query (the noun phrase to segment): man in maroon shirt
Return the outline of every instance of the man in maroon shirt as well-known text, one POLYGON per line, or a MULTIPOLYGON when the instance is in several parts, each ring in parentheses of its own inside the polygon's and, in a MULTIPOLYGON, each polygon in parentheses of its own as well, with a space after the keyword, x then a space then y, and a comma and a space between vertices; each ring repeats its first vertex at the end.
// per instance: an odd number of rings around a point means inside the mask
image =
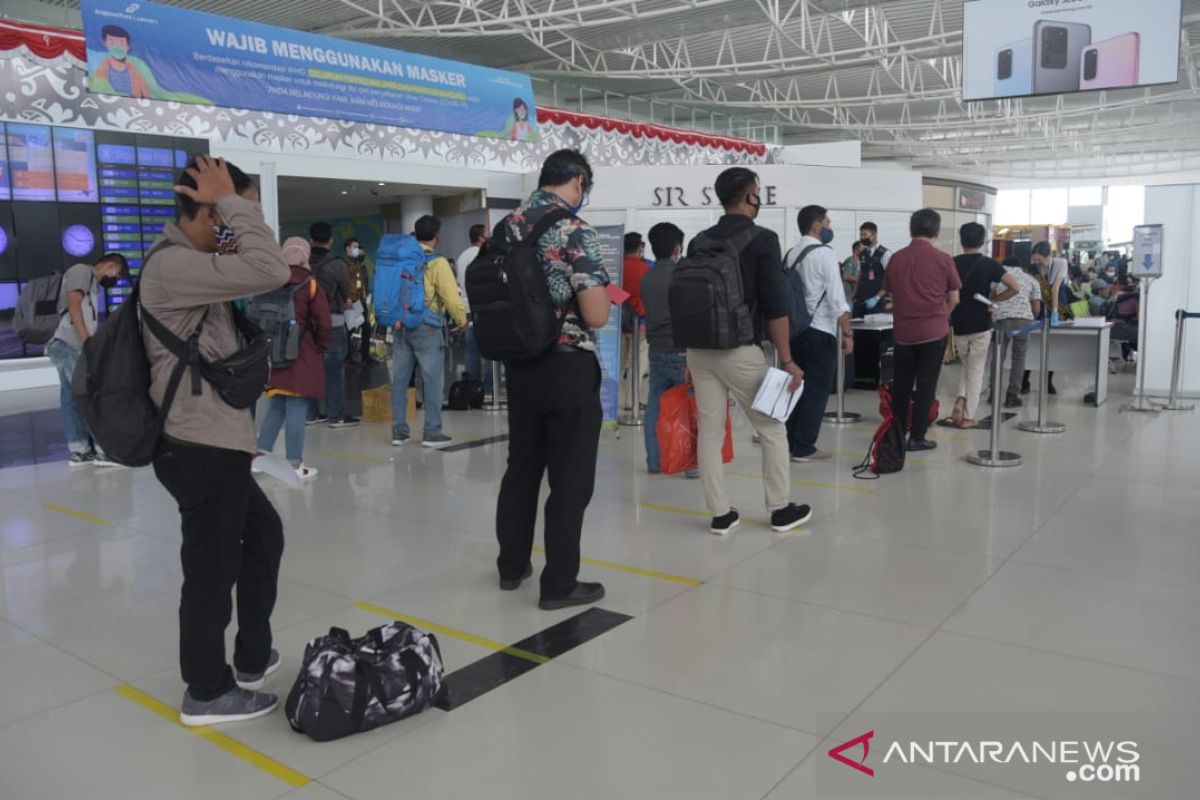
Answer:
POLYGON ((937 444, 926 439, 930 411, 936 392, 949 326, 950 312, 959 304, 962 285, 952 257, 933 246, 940 233, 941 219, 938 213, 930 209, 922 209, 911 216, 910 224, 911 244, 892 255, 880 294, 891 294, 893 299, 895 355, 893 398, 893 411, 899 424, 905 425, 915 382, 915 400, 907 450, 912 451, 933 450, 937 444))

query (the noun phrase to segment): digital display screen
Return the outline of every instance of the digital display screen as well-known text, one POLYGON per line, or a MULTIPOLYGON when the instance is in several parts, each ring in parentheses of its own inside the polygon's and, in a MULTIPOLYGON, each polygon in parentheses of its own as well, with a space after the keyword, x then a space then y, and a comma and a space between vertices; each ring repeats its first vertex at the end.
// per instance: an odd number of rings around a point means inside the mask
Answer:
POLYGON ((97 160, 101 163, 117 165, 137 165, 137 159, 136 147, 132 144, 126 145, 108 143, 110 144, 99 144, 97 150, 97 160))
POLYGON ((0 201, 0 280, 16 280, 18 276, 16 268, 16 245, 12 214, 12 203, 5 201, 0 201))
POLYGON ((1176 83, 1180 78, 1179 59, 1182 0, 1139 0, 1134 14, 1127 0, 1090 0, 1086 2, 1059 0, 969 0, 963 4, 963 100, 972 101, 1069 93, 1176 83))
POLYGON ((44 126, 7 123, 8 159, 11 180, 12 196, 13 200, 55 201, 54 163, 51 130, 49 126, 44 126))
POLYGON ((7 157, 6 137, 4 131, 4 126, 0 123, 0 201, 11 200, 11 195, 10 174, 7 157))
POLYGON ((54 128, 54 155, 55 177, 59 202, 81 202, 94 203, 99 200, 94 133, 88 130, 54 128))
POLYGON ((174 167, 174 154, 170 148, 162 147, 158 147, 138 146, 138 162, 140 166, 155 167, 161 167, 170 170, 174 167))
POLYGON ((54 203, 13 201, 12 205, 13 231, 17 246, 17 273, 19 280, 26 281, 61 270, 64 257, 61 240, 62 231, 59 226, 59 205, 54 203))

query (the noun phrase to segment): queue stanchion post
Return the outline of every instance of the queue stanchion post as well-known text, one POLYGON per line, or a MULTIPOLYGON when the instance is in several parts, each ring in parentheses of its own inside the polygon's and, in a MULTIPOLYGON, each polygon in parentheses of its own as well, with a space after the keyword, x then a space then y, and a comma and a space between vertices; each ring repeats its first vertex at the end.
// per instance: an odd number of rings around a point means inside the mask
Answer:
MULTIPOLYGON (((1028 420, 1020 422, 1017 428, 1026 432, 1042 434, 1058 434, 1067 431, 1064 423, 1047 421, 1047 408, 1048 400, 1051 320, 1048 313, 1044 316, 1041 332, 1041 351, 1040 358, 1038 415, 1037 420, 1028 420)), ((992 425, 996 424, 995 417, 992 425)))
POLYGON ((641 342, 640 320, 635 317, 631 339, 630 370, 631 390, 630 394, 632 409, 619 419, 619 425, 623 427, 643 427, 643 421, 641 410, 641 394, 640 390, 641 378, 640 350, 641 342))
POLYGON ((836 373, 837 387, 837 410, 833 412, 828 412, 823 415, 825 422, 838 426, 854 424, 862 420, 862 415, 855 412, 847 412, 845 408, 845 385, 846 355, 844 351, 844 332, 839 324, 837 331, 836 339, 837 355, 837 369, 836 373))
POLYGON ((500 372, 503 366, 502 362, 496 361, 491 361, 492 369, 493 401, 490 407, 488 407, 488 413, 502 413, 507 411, 507 402, 501 396, 501 384, 502 384, 500 372))
POLYGON ((1168 402, 1160 408, 1170 411, 1189 411, 1194 409, 1195 405, 1191 403, 1184 403, 1180 401, 1180 386, 1182 378, 1182 357, 1185 340, 1185 323, 1188 318, 1200 318, 1200 313, 1189 313, 1184 309, 1177 309, 1176 314, 1177 322, 1172 362, 1171 379, 1168 402))
POLYGON ((1121 407, 1121 411, 1158 413, 1163 409, 1160 405, 1150 400, 1145 391, 1145 381, 1148 344, 1147 328, 1148 320, 1147 311, 1149 307, 1148 296, 1152 279, 1148 277, 1141 277, 1138 343, 1137 362, 1137 388, 1135 396, 1132 402, 1121 407))
POLYGON ((1002 450, 1000 444, 1000 430, 1003 420, 1003 415, 999 388, 1001 384, 1003 372, 1003 347, 1006 332, 997 326, 993 335, 993 345, 995 349, 992 374, 992 422, 990 436, 990 448, 986 450, 979 450, 967 456, 967 462, 979 466, 997 468, 1021 466, 1023 459, 1019 454, 1002 450))

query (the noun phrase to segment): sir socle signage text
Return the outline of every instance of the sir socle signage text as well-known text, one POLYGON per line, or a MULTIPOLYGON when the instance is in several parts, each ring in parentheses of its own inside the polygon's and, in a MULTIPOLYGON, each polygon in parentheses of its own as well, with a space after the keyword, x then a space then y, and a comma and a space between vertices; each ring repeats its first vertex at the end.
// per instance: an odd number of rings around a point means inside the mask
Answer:
MULTIPOLYGON (((708 207, 719 205, 714 189, 710 186, 705 186, 697 190, 693 189, 689 190, 679 186, 654 187, 652 207, 708 207)), ((777 205, 775 185, 761 187, 761 203, 764 207, 777 205)))

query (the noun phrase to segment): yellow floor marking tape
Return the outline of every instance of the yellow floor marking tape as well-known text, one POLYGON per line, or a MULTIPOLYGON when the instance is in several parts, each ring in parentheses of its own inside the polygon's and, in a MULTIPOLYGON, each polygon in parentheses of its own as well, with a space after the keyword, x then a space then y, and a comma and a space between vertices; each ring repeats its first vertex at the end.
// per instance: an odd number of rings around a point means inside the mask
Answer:
MULTIPOLYGON (((639 567, 585 557, 581 557, 580 561, 585 564, 625 572, 631 574, 684 584, 690 586, 702 586, 703 581, 639 567)), ((544 548, 534 547, 533 552, 545 555, 544 548)))
POLYGON ((277 778, 292 787, 299 788, 308 785, 312 779, 256 750, 210 727, 186 727, 179 722, 179 710, 128 684, 121 684, 114 688, 115 692, 172 723, 249 764, 277 778))
POLYGON ((79 511, 53 503, 47 502, 43 506, 49 510, 64 514, 89 523, 102 526, 111 526, 113 522, 84 512, 79 511))
MULTIPOLYGON (((683 515, 706 519, 711 519, 710 515, 706 512, 679 508, 649 503, 639 503, 639 507, 644 509, 674 514, 683 515)), ((742 518, 742 522, 760 526, 770 527, 766 520, 742 518)))
POLYGON ((359 602, 355 605, 361 610, 391 619, 400 621, 421 629, 466 642, 488 649, 506 654, 539 664, 547 663, 550 658, 518 648, 511 647, 500 642, 401 613, 369 602, 359 602))
POLYGON ((359 454, 319 449, 317 453, 322 455, 341 460, 352 461, 373 464, 382 464, 389 463, 387 459, 381 457, 364 455, 359 454))
MULTIPOLYGON (((830 489, 847 492, 872 495, 876 493, 876 489, 870 488, 860 487, 843 484, 829 483, 797 479, 793 479, 792 484, 803 487, 825 489, 830 489)), ((762 476, 758 474, 742 472, 732 471, 728 473, 731 476, 757 480, 761 480, 762 476)))

